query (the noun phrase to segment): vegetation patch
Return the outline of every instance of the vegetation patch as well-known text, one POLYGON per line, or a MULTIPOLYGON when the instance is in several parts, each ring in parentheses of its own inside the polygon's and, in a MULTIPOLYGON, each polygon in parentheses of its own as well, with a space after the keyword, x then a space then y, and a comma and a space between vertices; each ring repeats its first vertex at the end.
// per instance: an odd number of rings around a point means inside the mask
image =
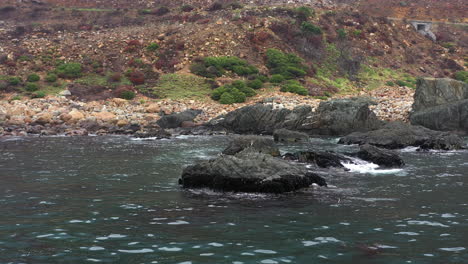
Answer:
POLYGON ((180 74, 163 74, 157 82, 155 86, 150 88, 148 87, 137 86, 137 89, 145 94, 159 98, 178 99, 190 98, 199 99, 203 100, 210 96, 212 91, 209 83, 203 78, 197 76, 180 74))
POLYGON ((206 57, 192 64, 190 68, 191 72, 197 75, 209 78, 213 78, 220 77, 227 73, 227 72, 231 72, 240 76, 245 76, 253 74, 257 74, 259 71, 255 66, 248 64, 248 62, 237 57, 229 56, 225 56, 221 57, 206 57))
POLYGON ((275 81, 281 79, 280 75, 285 79, 292 79, 300 77, 304 77, 307 73, 308 68, 303 63, 303 59, 294 54, 290 53, 283 53, 282 51, 275 49, 269 49, 266 54, 267 58, 267 66, 269 69, 271 74, 275 77, 275 81))
POLYGON ((248 87, 244 81, 234 81, 233 83, 222 86, 214 90, 211 96, 213 100, 216 100, 223 104, 244 103, 247 97, 251 97, 257 95, 253 88, 248 87))

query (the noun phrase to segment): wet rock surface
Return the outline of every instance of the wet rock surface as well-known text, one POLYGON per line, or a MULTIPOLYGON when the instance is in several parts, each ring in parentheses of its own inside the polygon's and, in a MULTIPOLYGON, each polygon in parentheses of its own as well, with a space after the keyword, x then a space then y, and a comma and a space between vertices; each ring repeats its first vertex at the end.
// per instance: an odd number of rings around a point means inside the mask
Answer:
POLYGON ((258 153, 268 154, 275 157, 279 156, 280 154, 279 148, 271 138, 256 136, 235 136, 230 142, 228 146, 222 153, 226 155, 234 155, 248 149, 251 151, 260 152, 258 153))
POLYGON ((296 131, 292 131, 287 129, 279 129, 274 131, 273 136, 275 142, 307 142, 309 138, 309 136, 305 133, 300 132, 296 131))
POLYGON ((371 162, 384 167, 401 167, 405 165, 404 161, 400 157, 397 152, 391 150, 378 148, 369 144, 364 145, 360 146, 360 151, 357 153, 357 157, 363 160, 371 162))

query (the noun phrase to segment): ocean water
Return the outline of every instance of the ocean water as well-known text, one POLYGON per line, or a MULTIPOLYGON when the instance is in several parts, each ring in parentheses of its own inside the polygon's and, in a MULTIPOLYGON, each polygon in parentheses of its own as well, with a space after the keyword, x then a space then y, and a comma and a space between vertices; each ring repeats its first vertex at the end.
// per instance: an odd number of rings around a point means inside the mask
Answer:
MULTIPOLYGON (((204 189, 183 191, 177 183, 183 167, 198 161, 215 157, 227 145, 228 137, 184 137, 168 140, 134 140, 129 137, 80 137, 0 138, 0 263, 230 263, 234 264, 249 263, 365 263, 468 263, 468 151, 439 152, 435 151, 420 153, 411 148, 402 150, 401 154, 407 164, 403 169, 384 170, 373 164, 360 161, 358 165, 346 165, 351 171, 332 170, 327 178, 329 188, 315 187, 294 194, 276 195, 233 193, 219 193, 204 189)), ((336 138, 313 138, 306 144, 280 145, 283 152, 309 149, 332 150, 344 153, 352 152, 357 147, 336 145, 336 138)))

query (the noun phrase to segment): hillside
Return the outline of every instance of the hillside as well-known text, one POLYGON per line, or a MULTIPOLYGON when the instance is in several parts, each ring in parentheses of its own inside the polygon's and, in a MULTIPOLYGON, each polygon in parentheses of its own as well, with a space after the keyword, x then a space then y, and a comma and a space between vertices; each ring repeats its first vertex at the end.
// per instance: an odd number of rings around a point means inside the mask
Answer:
MULTIPOLYGON (((226 1, 223 5, 209 1, 185 1, 186 5, 176 4, 172 1, 159 1, 156 6, 154 1, 135 1, 115 0, 103 4, 97 1, 48 1, 5 3, 1 9, 3 21, 0 25, 0 76, 3 80, 3 90, 7 92, 26 92, 24 87, 4 84, 8 78, 15 77, 25 80, 31 74, 38 74, 42 80, 62 63, 79 63, 82 68, 78 77, 62 77, 55 83, 39 82, 45 91, 55 93, 68 87, 91 86, 97 89, 88 89, 86 93, 100 93, 106 89, 129 89, 153 97, 161 97, 159 76, 172 73, 190 75, 190 66, 206 56, 234 56, 245 60, 259 69, 261 74, 270 75, 271 71, 266 66, 266 51, 271 48, 297 55, 303 59, 308 70, 299 80, 312 96, 329 96, 334 93, 351 93, 395 84, 413 87, 417 76, 453 77, 456 72, 464 70, 466 63, 466 29, 441 25, 442 32, 435 32, 443 38, 436 43, 418 34, 413 27, 403 21, 393 21, 381 16, 372 16, 346 6, 336 7, 335 3, 324 1, 299 1, 313 4, 314 9, 301 9, 295 4, 281 5, 282 1, 256 1, 257 5, 245 5, 238 2, 226 1), (131 82, 129 75, 132 71, 143 74, 141 82, 131 82), (109 82, 109 76, 115 76, 116 82, 109 82), (311 10, 311 14, 304 16, 303 10, 311 10), (148 49, 149 45, 155 45, 157 51, 148 49)), ((214 87, 239 79, 239 76, 229 75, 214 79, 214 87)), ((364 2, 360 1, 358 7, 371 13, 373 4, 385 7, 378 2, 369 0, 363 9, 364 2)))

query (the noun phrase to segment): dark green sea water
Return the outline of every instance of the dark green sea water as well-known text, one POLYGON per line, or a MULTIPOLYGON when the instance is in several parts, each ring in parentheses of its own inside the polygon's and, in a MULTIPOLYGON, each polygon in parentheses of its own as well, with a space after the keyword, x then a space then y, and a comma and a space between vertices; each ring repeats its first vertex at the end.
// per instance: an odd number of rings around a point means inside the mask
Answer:
MULTIPOLYGON (((182 190, 177 183, 183 167, 199 160, 213 157, 228 144, 226 137, 192 137, 155 141, 139 141, 124 137, 88 137, 80 138, 49 137, 45 138, 0 138, 0 263, 233 263, 305 263, 370 263, 400 264, 405 263, 468 263, 468 152, 440 152, 418 153, 408 148, 401 153, 407 164, 403 170, 382 171, 365 164, 354 168, 352 173, 335 172, 327 178, 330 188, 315 188, 295 194, 277 196, 254 194, 220 194, 205 190, 182 190)), ((313 139, 307 144, 281 147, 283 151, 312 148, 317 149, 331 149, 343 152, 351 151, 354 147, 334 145, 335 139, 313 139)))

